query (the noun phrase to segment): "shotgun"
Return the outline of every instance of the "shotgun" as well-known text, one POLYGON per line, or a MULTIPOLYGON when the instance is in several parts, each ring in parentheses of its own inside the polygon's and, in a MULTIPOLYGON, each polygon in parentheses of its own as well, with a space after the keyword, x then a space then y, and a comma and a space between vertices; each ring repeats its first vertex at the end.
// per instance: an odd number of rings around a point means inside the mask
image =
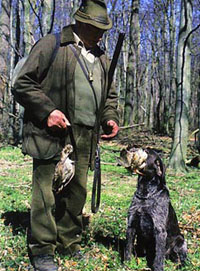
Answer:
POLYGON ((119 33, 119 35, 117 43, 113 56, 110 66, 108 74, 108 90, 110 89, 113 79, 113 77, 117 63, 121 49, 125 35, 125 33, 119 33))
MULTIPOLYGON (((101 174, 100 155, 100 148, 99 143, 97 146, 95 158, 95 163, 94 174, 92 191, 91 208, 91 209, 93 213, 97 213, 99 209, 100 204, 101 192, 101 174)), ((120 33, 118 39, 115 50, 113 56, 108 73, 108 86, 107 90, 109 90, 111 86, 113 79, 113 77, 117 63, 121 49, 123 42, 125 34, 126 33, 120 33)))

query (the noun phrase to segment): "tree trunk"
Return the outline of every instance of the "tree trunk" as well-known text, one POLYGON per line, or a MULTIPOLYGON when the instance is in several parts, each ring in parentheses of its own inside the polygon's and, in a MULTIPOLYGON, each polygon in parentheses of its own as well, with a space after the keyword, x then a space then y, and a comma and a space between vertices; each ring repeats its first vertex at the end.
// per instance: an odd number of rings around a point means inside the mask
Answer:
POLYGON ((51 0, 43 0, 41 3, 41 21, 43 32, 44 37, 49 31, 50 27, 51 8, 51 0))
POLYGON ((170 43, 169 58, 170 74, 169 93, 169 98, 168 102, 169 106, 168 116, 167 125, 167 133, 170 134, 173 127, 174 113, 175 109, 174 106, 175 102, 176 82, 176 72, 175 57, 176 51, 175 47, 176 37, 175 18, 174 0, 170 0, 170 14, 169 27, 170 43))
POLYGON ((8 88, 9 64, 8 62, 9 56, 9 49, 10 51, 9 42, 10 31, 9 22, 10 6, 8 2, 9 1, 3 0, 1 1, 0 20, 0 135, 7 135, 7 131, 4 130, 7 129, 8 119, 8 88))
POLYGON ((138 72, 140 53, 139 55, 140 47, 140 39, 139 16, 139 0, 132 0, 132 6, 130 24, 130 43, 128 61, 127 69, 126 84, 125 106, 124 113, 124 125, 131 125, 133 122, 133 115, 134 97, 135 99, 135 114, 134 119, 135 117, 136 122, 138 122, 139 115, 138 110, 139 112, 139 103, 138 76, 138 72))
POLYGON ((144 93, 144 107, 143 111, 144 111, 143 115, 143 119, 142 122, 145 122, 146 127, 150 128, 150 121, 151 97, 151 93, 149 83, 149 73, 150 69, 149 56, 149 45, 147 48, 147 58, 145 71, 144 78, 144 87, 143 85, 144 93))
POLYGON ((31 7, 28 0, 25 0, 24 9, 24 35, 23 35, 25 47, 25 54, 28 54, 30 51, 35 41, 33 38, 33 29, 32 25, 33 17, 31 10, 31 7))
POLYGON ((72 0, 71 3, 71 17, 70 15, 71 19, 71 22, 75 21, 74 20, 73 16, 77 9, 78 9, 79 5, 79 1, 77 0, 72 0))
MULTIPOLYGON (((1 75, 0 82, 3 86, 4 85, 7 77, 8 75, 8 62, 9 56, 8 58, 10 46, 9 48, 9 34, 10 36, 9 29, 9 16, 10 10, 9 12, 10 7, 8 3, 8 1, 4 0, 1 1, 0 20, 0 73, 1 75)), ((1 90, 0 97, 3 96, 5 90, 2 88, 1 90)))
POLYGON ((192 28, 192 1, 188 0, 181 0, 181 14, 179 32, 178 45, 177 68, 177 91, 176 106, 175 127, 173 143, 169 164, 175 171, 179 171, 183 172, 186 168, 185 162, 186 158, 187 147, 188 139, 189 107, 189 102, 191 91, 191 87, 190 83, 191 77, 191 66, 190 35, 192 28))
MULTIPOLYGON (((198 99, 197 103, 198 113, 198 129, 199 127, 197 142, 197 148, 200 154, 200 81, 199 79, 198 89, 198 99)), ((199 70, 199 77, 200 79, 200 68, 199 70)))
MULTIPOLYGON (((13 22, 14 4, 13 6, 12 0, 10 2, 10 47, 10 67, 9 72, 8 87, 8 91, 7 100, 6 102, 9 106, 9 114, 10 112, 9 119, 9 129, 8 136, 9 140, 13 140, 14 136, 14 131, 15 123, 14 114, 13 114, 15 110, 15 103, 12 96, 11 92, 12 82, 12 76, 14 68, 15 62, 15 52, 14 48, 16 48, 15 45, 14 33, 13 22)), ((18 8, 18 5, 15 7, 18 8)))
POLYGON ((164 17, 163 24, 163 31, 162 44, 163 48, 164 60, 163 67, 164 65, 163 72, 163 88, 162 93, 163 91, 162 100, 162 105, 160 119, 161 119, 160 132, 166 134, 167 130, 167 125, 169 114, 169 102, 168 104, 169 96, 169 90, 170 92, 169 85, 169 78, 168 74, 169 60, 168 44, 167 33, 167 11, 169 7, 169 3, 167 0, 166 6, 167 4, 166 9, 163 16, 164 17))

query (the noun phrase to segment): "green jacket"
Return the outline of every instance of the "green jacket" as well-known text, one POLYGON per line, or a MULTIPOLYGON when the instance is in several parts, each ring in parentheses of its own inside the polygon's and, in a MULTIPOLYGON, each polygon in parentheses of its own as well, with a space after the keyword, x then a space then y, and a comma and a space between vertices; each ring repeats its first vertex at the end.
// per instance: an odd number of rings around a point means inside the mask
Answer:
MULTIPOLYGON (((73 127, 74 89, 74 79, 73 77, 77 61, 74 55, 68 45, 75 42, 71 26, 67 26, 62 29, 60 45, 55 59, 49 68, 49 65, 51 57, 55 48, 56 40, 54 35, 50 34, 42 38, 33 48, 26 62, 22 68, 14 86, 14 94, 17 101, 25 107, 23 134, 23 139, 22 152, 31 156, 37 159, 49 159, 54 157, 59 154, 63 147, 63 139, 67 136, 60 133, 53 133, 47 126, 47 117, 53 110, 58 109, 62 111, 70 121, 73 127), (43 78, 46 71, 48 69, 47 75, 43 78)), ((104 84, 102 96, 101 107, 99 114, 100 123, 105 129, 107 120, 114 120, 118 124, 117 102, 118 98, 115 90, 113 87, 107 92, 108 74, 109 62, 103 51, 98 48, 99 55, 104 71, 104 84)), ((92 151, 92 157, 94 157, 95 148, 97 141, 97 135, 99 132, 98 124, 93 128, 92 151)))

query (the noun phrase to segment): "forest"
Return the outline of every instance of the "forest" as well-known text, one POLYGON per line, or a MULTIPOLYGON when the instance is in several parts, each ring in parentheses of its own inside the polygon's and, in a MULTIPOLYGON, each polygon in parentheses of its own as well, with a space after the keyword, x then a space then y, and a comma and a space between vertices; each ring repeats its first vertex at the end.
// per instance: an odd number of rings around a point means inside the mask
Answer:
MULTIPOLYGON (((180 270, 185 271, 200 271, 200 205, 199 201, 200 169, 200 9, 200 0, 105 0, 113 25, 112 29, 104 33, 100 46, 105 49, 111 61, 121 32, 125 36, 113 78, 119 97, 118 109, 120 117, 119 133, 114 139, 107 141, 101 139, 101 169, 102 179, 100 208, 96 214, 92 214, 91 207, 93 172, 89 170, 87 200, 85 206, 85 216, 82 249, 86 257, 78 261, 56 254, 59 271, 127 271, 131 270, 144 271, 148 270, 145 259, 133 257, 131 261, 125 264, 122 262, 126 233, 128 209, 137 186, 137 177, 118 164, 121 150, 132 144, 138 147, 156 149, 166 166, 166 178, 172 204, 176 212, 180 229, 187 243, 188 249, 187 265, 180 270)), ((23 115, 24 109, 15 100, 12 94, 13 85, 18 72, 20 60, 28 55, 33 45, 41 38, 50 33, 58 33, 66 25, 74 23, 73 15, 82 0, 0 0, 0 188, 0 271, 32 271, 27 251, 27 233, 30 225, 32 162, 31 157, 21 154, 23 115)), ((166 259, 164 271, 176 271, 179 265, 166 259)))

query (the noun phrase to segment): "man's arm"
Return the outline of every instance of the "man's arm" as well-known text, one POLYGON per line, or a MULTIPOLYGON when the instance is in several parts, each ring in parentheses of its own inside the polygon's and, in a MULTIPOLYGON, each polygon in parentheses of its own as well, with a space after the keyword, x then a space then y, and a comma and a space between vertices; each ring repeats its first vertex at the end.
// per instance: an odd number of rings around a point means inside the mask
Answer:
POLYGON ((119 126, 119 115, 117 110, 118 104, 118 96, 115 88, 113 83, 110 89, 109 89, 106 101, 103 112, 101 122, 102 120, 102 127, 105 132, 106 133, 101 136, 102 139, 108 139, 112 138, 117 135, 119 129, 118 124, 119 126))
POLYGON ((55 43, 56 41, 54 35, 48 35, 43 38, 35 45, 30 54, 26 62, 23 66, 19 74, 14 87, 13 93, 17 101, 27 109, 38 121, 42 121, 47 118, 50 113, 56 109, 56 105, 53 102, 45 93, 41 87, 42 74, 43 75, 45 70, 49 68, 49 64, 51 56, 55 47, 55 43))
POLYGON ((38 121, 43 121, 45 118, 48 127, 54 130, 59 129, 65 129, 70 124, 63 113, 59 110, 56 107, 52 100, 46 95, 42 89, 40 84, 41 78, 45 70, 50 68, 49 65, 53 53, 55 49, 55 45, 56 41, 54 35, 48 35, 42 39, 35 45, 30 54, 26 62, 23 66, 17 79, 14 88, 14 94, 17 101, 30 111, 33 115, 38 121))
POLYGON ((118 134, 119 128, 118 124, 114 121, 112 120, 110 120, 107 122, 107 126, 110 127, 110 132, 109 134, 105 134, 100 137, 103 139, 109 139, 114 137, 118 134))

